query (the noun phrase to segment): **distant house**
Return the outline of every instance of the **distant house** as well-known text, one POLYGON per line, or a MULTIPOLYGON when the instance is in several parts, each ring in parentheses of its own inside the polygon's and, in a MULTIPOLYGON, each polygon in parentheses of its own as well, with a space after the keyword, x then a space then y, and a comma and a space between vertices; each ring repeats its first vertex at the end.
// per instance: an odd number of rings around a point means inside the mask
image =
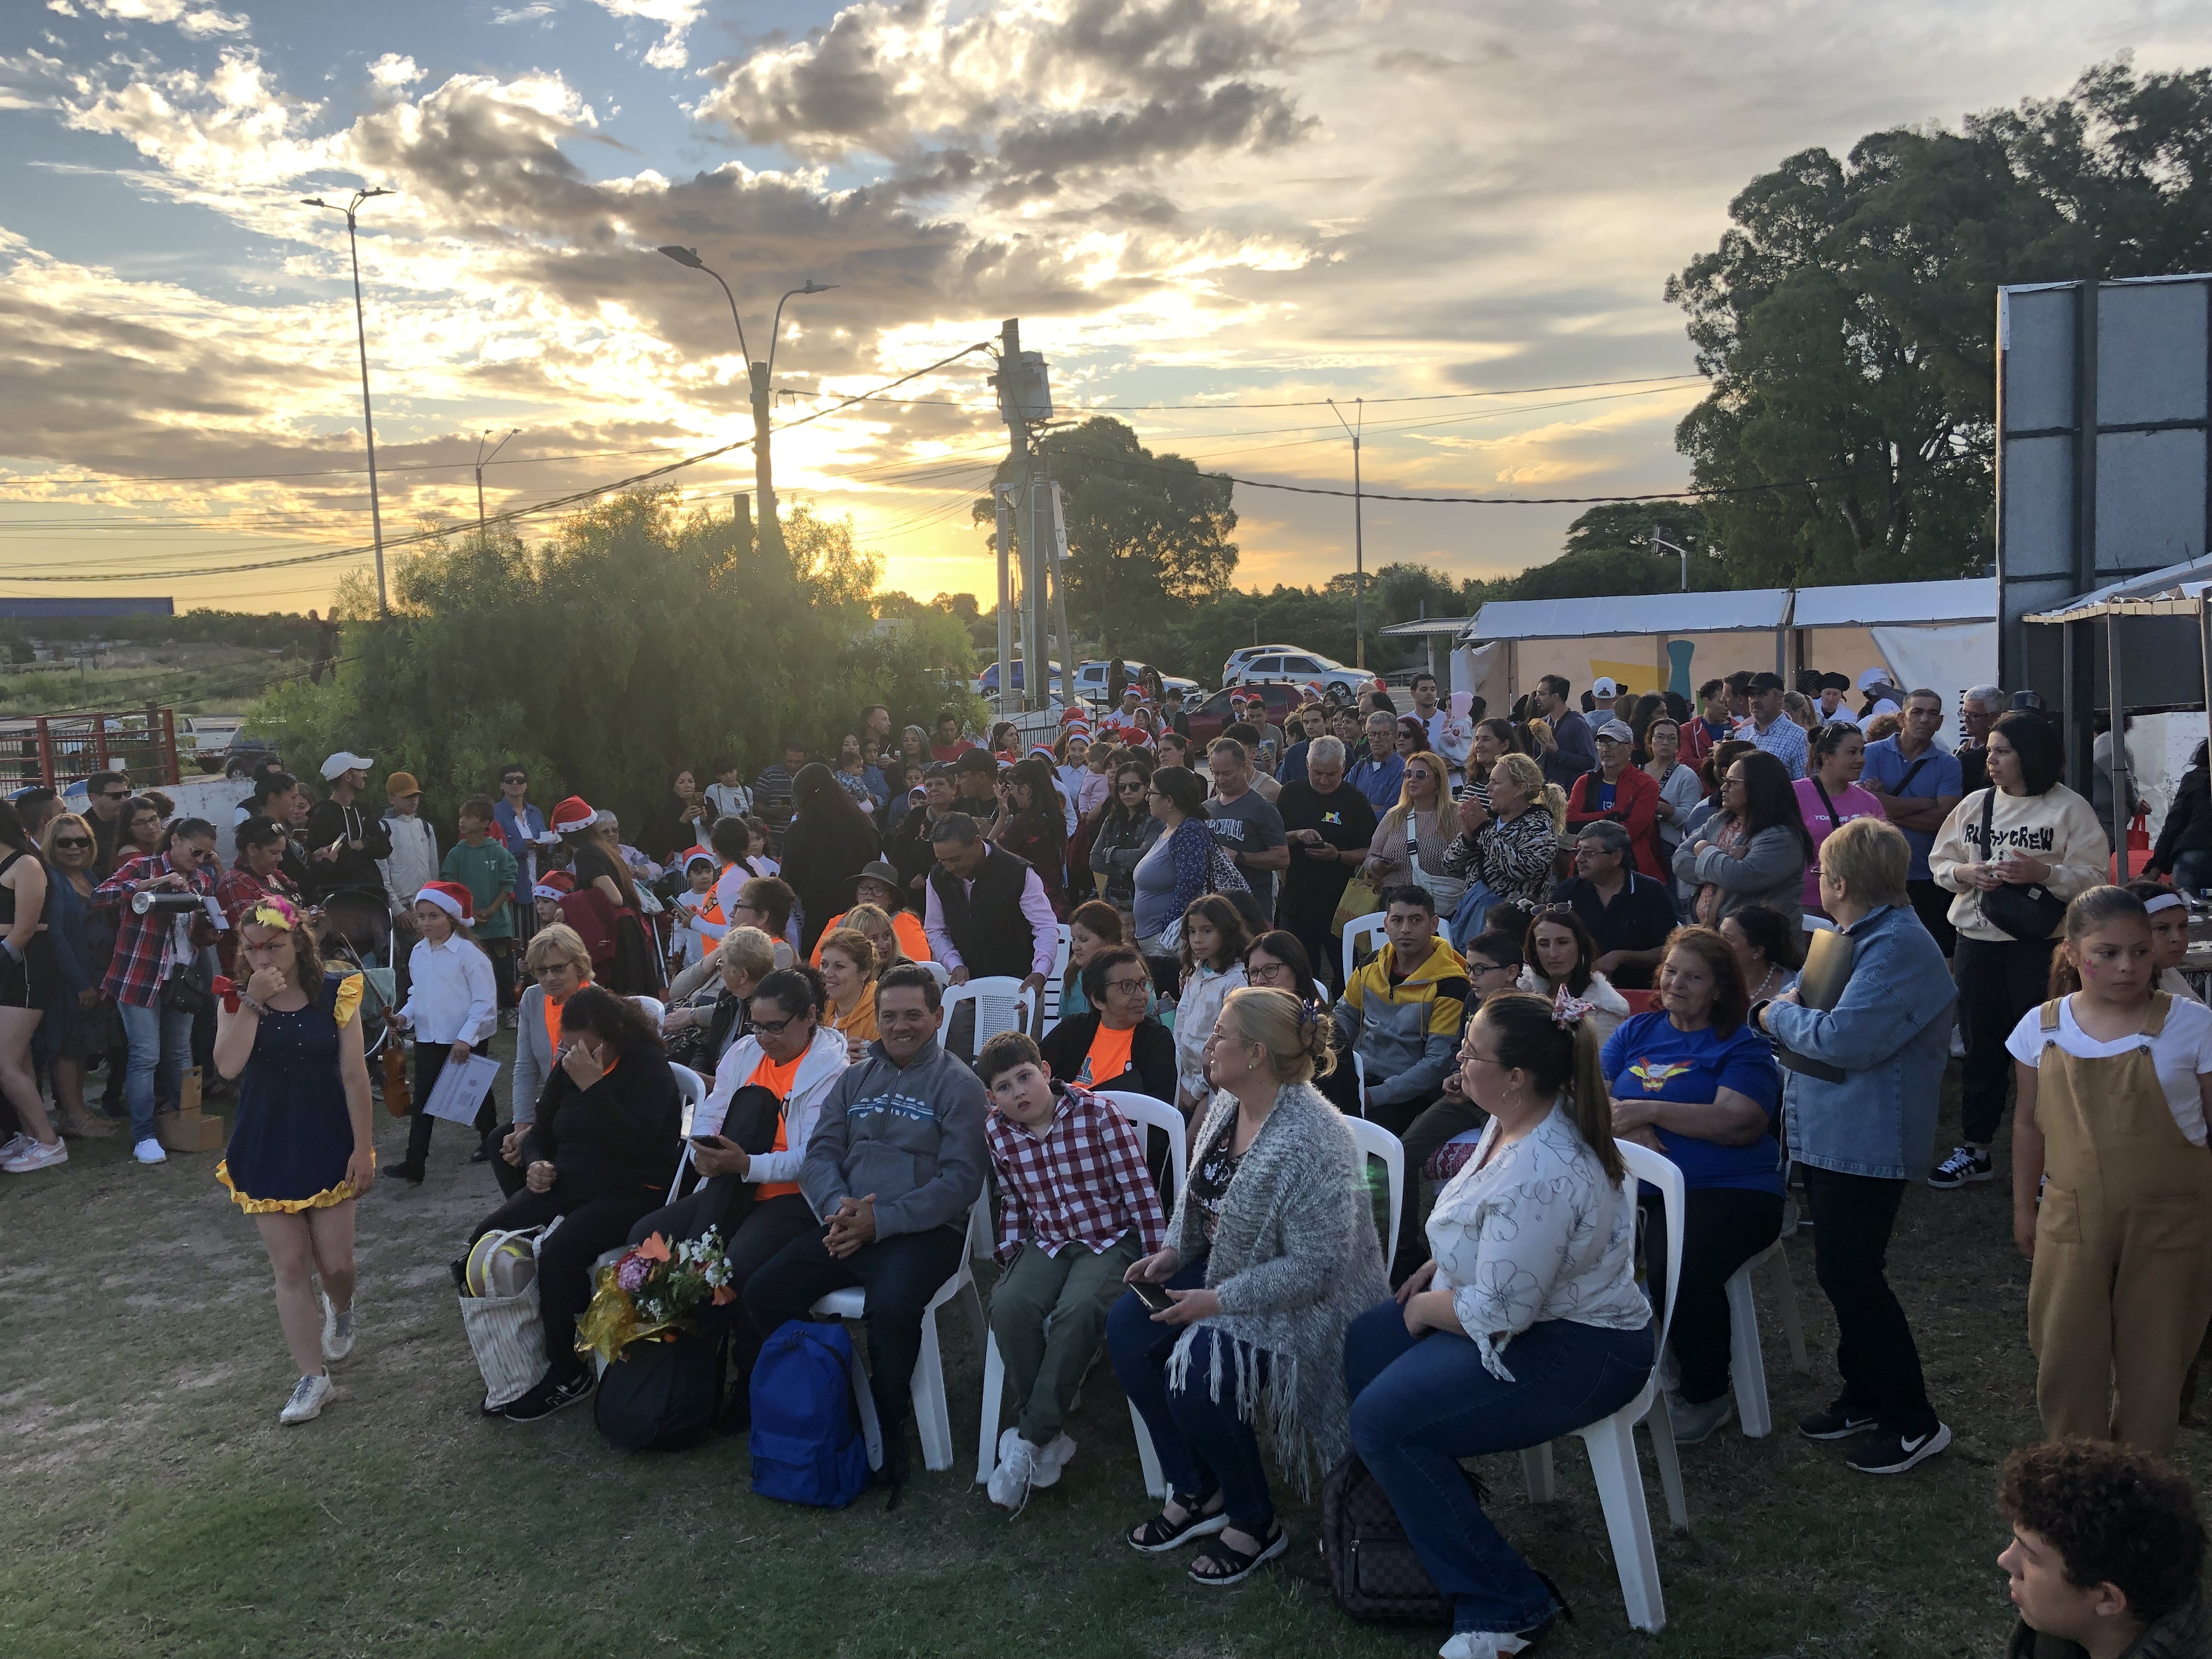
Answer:
POLYGON ((137 615, 174 616, 174 600, 167 597, 101 597, 0 598, 0 618, 26 621, 89 617, 112 617, 137 615))

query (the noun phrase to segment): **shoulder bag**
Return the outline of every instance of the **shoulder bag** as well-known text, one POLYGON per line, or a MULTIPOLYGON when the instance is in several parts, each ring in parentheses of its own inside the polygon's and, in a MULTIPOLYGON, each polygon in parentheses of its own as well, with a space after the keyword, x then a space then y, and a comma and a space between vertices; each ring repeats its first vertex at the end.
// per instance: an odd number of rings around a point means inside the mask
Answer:
MULTIPOLYGON (((1420 862, 1418 834, 1418 811, 1409 807, 1405 823, 1407 854, 1410 880, 1432 895, 1437 915, 1449 918, 1454 915, 1469 884, 1465 880, 1425 871, 1420 862)), ((1443 809, 1440 804, 1437 812, 1441 830, 1443 809)))
MULTIPOLYGON (((2063 921, 2067 902, 2040 884, 2028 885, 2005 884, 1978 893, 1980 912, 1991 924, 2016 940, 2039 942, 2049 939, 2063 921)), ((1981 816, 1981 861, 1989 863, 1996 787, 1987 788, 1981 816)))

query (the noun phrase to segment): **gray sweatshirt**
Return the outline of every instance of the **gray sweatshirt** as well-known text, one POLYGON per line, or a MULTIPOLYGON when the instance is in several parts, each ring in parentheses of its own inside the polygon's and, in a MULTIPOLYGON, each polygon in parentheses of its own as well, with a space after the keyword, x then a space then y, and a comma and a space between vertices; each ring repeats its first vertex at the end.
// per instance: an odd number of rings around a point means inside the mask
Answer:
POLYGON ((817 1218, 827 1218, 845 1197, 874 1195, 878 1237, 925 1231, 937 1226, 961 1225, 981 1190, 988 1162, 984 1128, 988 1096, 975 1073, 933 1039, 902 1068, 887 1056, 879 1042, 869 1044, 862 1059, 842 1073, 823 1102, 806 1147, 799 1185, 817 1218))

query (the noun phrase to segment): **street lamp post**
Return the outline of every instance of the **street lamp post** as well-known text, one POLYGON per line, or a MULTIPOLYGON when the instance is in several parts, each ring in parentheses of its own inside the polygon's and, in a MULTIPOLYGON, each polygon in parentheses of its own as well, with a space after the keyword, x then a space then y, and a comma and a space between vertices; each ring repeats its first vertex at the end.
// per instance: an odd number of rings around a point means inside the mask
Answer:
POLYGON ((375 562, 380 617, 389 617, 375 459, 373 422, 366 349, 365 323, 358 259, 356 230, 356 213, 363 200, 393 193, 384 187, 356 189, 350 202, 343 210, 320 198, 305 198, 302 204, 342 211, 346 218, 356 304, 375 562))
POLYGON ((1358 425, 1346 422, 1332 398, 1328 403, 1351 439, 1354 467, 1355 532, 1355 667, 1364 669, 1364 501, 1361 491, 1361 435, 1364 429, 1364 398, 1354 399, 1358 425))
POLYGON ((474 469, 479 516, 479 536, 481 540, 487 526, 483 491, 483 468, 512 437, 518 434, 520 429, 510 429, 488 453, 483 445, 490 434, 489 431, 481 434, 474 469))
POLYGON ((660 246, 658 251, 679 264, 707 273, 721 286, 728 301, 743 355, 748 362, 750 400, 755 426, 756 489, 758 498, 758 524, 762 548, 781 556, 785 550, 774 490, 770 442, 771 374, 782 307, 789 298, 828 292, 838 285, 817 283, 810 279, 800 287, 783 293, 775 310, 767 359, 752 361, 732 291, 720 274, 704 264, 696 249, 672 245, 660 246))

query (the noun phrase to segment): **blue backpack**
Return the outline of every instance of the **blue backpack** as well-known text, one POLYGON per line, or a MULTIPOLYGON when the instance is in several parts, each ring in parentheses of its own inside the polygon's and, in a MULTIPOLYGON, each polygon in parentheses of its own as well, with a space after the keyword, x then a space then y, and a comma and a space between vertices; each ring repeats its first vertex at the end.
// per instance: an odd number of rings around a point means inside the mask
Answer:
POLYGON ((751 1489, 759 1495, 787 1502, 836 1509, 848 1506, 864 1494, 871 1480, 866 1443, 857 1425, 851 1381, 855 1358, 849 1337, 842 1325, 791 1320, 769 1336, 754 1367, 750 1382, 751 1489))

